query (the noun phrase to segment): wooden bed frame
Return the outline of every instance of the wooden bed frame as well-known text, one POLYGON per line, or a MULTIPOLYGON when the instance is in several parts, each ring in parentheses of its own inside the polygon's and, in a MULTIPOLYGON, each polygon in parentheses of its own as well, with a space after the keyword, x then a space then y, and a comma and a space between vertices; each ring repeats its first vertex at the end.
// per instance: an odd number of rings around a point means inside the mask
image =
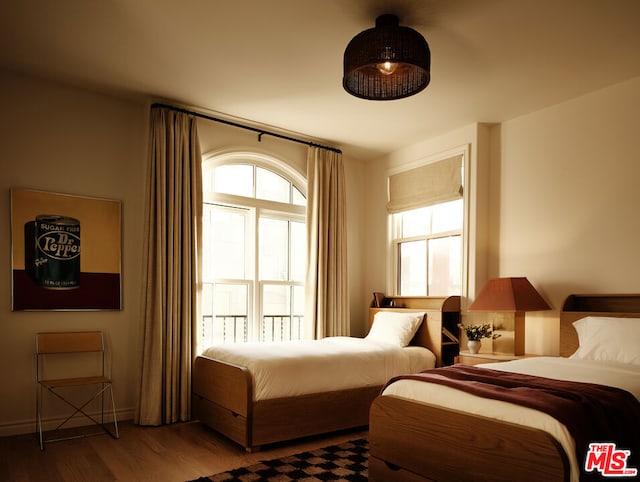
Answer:
MULTIPOLYGON (((194 362, 192 373, 192 411, 193 417, 241 445, 248 451, 258 450, 262 445, 351 428, 368 426, 371 402, 380 394, 381 386, 364 387, 292 397, 254 401, 252 376, 247 368, 200 356, 194 362)), ((442 353, 442 320, 452 315, 459 317, 460 296, 447 297, 432 297, 404 299, 395 297, 393 310, 408 311, 427 311, 426 322, 422 324, 411 344, 430 348, 439 360, 442 353)))
MULTIPOLYGON (((558 442, 550 435, 543 431, 419 402, 415 402, 392 396, 380 396, 373 402, 370 415, 369 481, 485 480, 510 482, 515 481, 569 481, 570 473, 568 458, 558 442)), ((570 295, 565 301, 560 317, 560 356, 570 356, 578 347, 578 336, 571 323, 586 316, 640 317, 640 295, 570 295)))

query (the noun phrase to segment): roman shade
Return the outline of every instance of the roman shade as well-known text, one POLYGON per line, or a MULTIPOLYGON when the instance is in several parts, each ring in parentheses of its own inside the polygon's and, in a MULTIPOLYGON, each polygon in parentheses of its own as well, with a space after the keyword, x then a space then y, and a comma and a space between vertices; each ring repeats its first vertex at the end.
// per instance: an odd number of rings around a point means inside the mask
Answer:
POLYGON ((390 175, 388 179, 388 195, 387 212, 395 213, 455 200, 461 198, 463 193, 462 180, 462 155, 457 155, 446 159, 407 170, 390 175))

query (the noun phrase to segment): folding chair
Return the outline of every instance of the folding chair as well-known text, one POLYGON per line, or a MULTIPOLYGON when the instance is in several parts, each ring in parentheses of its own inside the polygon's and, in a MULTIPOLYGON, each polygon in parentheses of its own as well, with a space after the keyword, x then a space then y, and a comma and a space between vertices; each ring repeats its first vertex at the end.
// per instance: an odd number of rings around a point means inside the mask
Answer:
MULTIPOLYGON (((36 403, 37 430, 39 435, 40 450, 44 450, 45 443, 103 434, 110 434, 115 440, 119 438, 115 406, 111 378, 105 374, 105 349, 103 333, 95 330, 90 332, 60 332, 40 333, 36 335, 36 403), (83 415, 104 430, 98 432, 45 439, 42 428, 42 415, 43 395, 48 392, 74 409, 73 413, 60 423, 52 432, 59 430, 76 415, 83 415), (69 357, 82 354, 92 354, 98 360, 82 358, 86 365, 97 366, 96 373, 89 376, 50 379, 46 375, 46 369, 54 364, 53 356, 63 355, 69 357), (69 398, 77 398, 78 394, 73 397, 70 387, 93 386, 96 391, 82 404, 73 401, 69 398), (109 430, 104 422, 104 394, 108 391, 110 396, 114 431, 109 430), (100 397, 100 418, 98 421, 92 414, 88 413, 87 405, 100 397)), ((60 370, 59 363, 55 371, 57 375, 60 370)), ((64 360, 68 365, 71 360, 64 360)), ((92 355, 82 355, 86 357, 92 355)))

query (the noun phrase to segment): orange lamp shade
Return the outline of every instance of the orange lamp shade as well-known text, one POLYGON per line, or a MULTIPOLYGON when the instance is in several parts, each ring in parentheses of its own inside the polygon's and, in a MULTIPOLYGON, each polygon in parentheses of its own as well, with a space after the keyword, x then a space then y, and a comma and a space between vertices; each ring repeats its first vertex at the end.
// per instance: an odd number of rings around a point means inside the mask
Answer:
POLYGON ((468 308, 468 311, 489 312, 522 312, 547 310, 551 309, 547 302, 540 295, 526 277, 509 277, 507 278, 497 278, 489 280, 473 302, 468 308))

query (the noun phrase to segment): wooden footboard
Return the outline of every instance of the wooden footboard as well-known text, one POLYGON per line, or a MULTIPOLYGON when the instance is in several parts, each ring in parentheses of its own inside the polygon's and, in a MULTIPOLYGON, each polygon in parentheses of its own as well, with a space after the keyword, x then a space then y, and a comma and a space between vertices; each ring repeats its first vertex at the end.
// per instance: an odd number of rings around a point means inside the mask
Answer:
POLYGON ((261 445, 351 428, 366 426, 369 421, 369 410, 372 402, 380 392, 381 386, 367 387, 267 400, 253 401, 253 388, 251 375, 246 368, 204 357, 197 357, 194 363, 192 409, 193 417, 241 445, 248 451, 259 449, 261 445))
POLYGON ((393 396, 379 396, 372 404, 370 416, 370 454, 369 481, 408 480, 426 480, 449 481, 459 480, 524 481, 568 481, 570 474, 568 458, 559 443, 549 434, 543 431, 431 405, 407 400, 393 396))
POLYGON ((201 356, 194 361, 192 373, 192 416, 245 447, 251 447, 251 434, 249 422, 252 418, 252 409, 253 387, 251 375, 246 368, 201 356))

